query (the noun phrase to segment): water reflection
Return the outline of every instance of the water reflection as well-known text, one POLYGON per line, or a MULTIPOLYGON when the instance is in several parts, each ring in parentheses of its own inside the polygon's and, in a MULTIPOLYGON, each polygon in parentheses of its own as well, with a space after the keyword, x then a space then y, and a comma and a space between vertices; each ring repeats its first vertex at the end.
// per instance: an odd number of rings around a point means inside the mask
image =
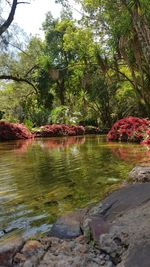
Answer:
POLYGON ((6 150, 13 150, 15 153, 22 154, 26 153, 30 146, 36 145, 38 144, 41 148, 46 149, 44 148, 53 149, 63 149, 69 146, 74 145, 81 145, 85 143, 85 136, 78 137, 76 136, 72 136, 70 137, 66 137, 59 139, 61 138, 56 138, 34 139, 22 140, 18 140, 14 142, 4 142, 0 144, 0 149, 3 147, 2 144, 6 146, 5 149, 6 150))
POLYGON ((76 145, 81 145, 85 143, 85 136, 81 137, 72 136, 72 137, 59 138, 53 139, 44 139, 40 142, 39 143, 41 147, 51 149, 63 149, 69 147, 67 146, 76 145))
POLYGON ((119 147, 117 144, 115 147, 115 145, 111 147, 111 152, 112 150, 113 154, 117 156, 119 160, 122 160, 126 162, 144 163, 149 162, 150 164, 150 146, 134 144, 128 144, 124 145, 120 144, 119 147))
POLYGON ((43 232, 48 230, 51 224, 55 219, 59 215, 76 208, 84 207, 90 203, 100 200, 110 189, 113 185, 119 183, 128 176, 128 173, 138 161, 149 160, 148 156, 149 152, 141 145, 105 143, 105 137, 99 136, 82 136, 80 137, 50 138, 21 141, 17 141, 0 143, 0 237, 5 231, 6 236, 13 235, 21 231, 24 235, 33 234, 38 231, 43 232))

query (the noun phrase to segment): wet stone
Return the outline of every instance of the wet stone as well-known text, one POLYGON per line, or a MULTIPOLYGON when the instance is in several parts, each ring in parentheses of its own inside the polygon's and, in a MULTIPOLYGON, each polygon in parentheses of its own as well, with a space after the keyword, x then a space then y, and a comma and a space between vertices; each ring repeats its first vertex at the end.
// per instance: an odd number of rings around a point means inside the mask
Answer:
POLYGON ((82 218, 83 215, 81 211, 76 211, 78 212, 71 213, 65 216, 58 218, 58 219, 54 225, 53 225, 49 234, 49 236, 54 236, 60 238, 66 239, 70 239, 75 238, 81 235, 82 235, 81 229, 80 225, 82 218))
POLYGON ((150 166, 136 166, 129 174, 129 179, 133 181, 134 182, 139 182, 141 183, 150 182, 150 166))
POLYGON ((9 241, 2 243, 4 244, 0 246, 0 266, 11 267, 12 265, 13 255, 18 252, 21 247, 22 247, 24 242, 23 239, 13 239, 9 241))

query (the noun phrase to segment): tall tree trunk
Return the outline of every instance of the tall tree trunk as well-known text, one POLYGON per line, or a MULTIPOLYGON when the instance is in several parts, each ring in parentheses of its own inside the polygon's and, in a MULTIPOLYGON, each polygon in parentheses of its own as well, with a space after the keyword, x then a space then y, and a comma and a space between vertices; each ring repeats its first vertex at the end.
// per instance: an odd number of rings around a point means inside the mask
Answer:
POLYGON ((143 55, 145 59, 145 61, 148 65, 148 66, 150 70, 150 29, 147 21, 144 15, 143 16, 139 16, 137 7, 135 8, 133 12, 132 20, 134 29, 135 29, 137 35, 142 49, 143 55))
POLYGON ((65 86, 64 79, 60 80, 58 83, 57 81, 58 89, 58 95, 61 105, 65 105, 65 86))
POLYGON ((150 27, 146 18, 144 14, 140 15, 139 12, 140 9, 141 11, 141 6, 139 0, 133 0, 134 5, 130 5, 131 3, 126 0, 121 0, 121 3, 125 6, 129 13, 131 17, 132 23, 139 40, 142 50, 145 61, 147 64, 150 71, 150 27))

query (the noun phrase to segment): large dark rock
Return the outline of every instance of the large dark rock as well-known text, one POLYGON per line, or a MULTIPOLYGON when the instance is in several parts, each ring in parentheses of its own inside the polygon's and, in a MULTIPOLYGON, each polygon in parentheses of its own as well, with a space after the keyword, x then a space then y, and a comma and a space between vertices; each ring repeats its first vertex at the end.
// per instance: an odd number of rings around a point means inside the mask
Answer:
POLYGON ((125 267, 146 267, 150 266, 150 244, 145 241, 142 244, 142 242, 138 245, 130 250, 130 252, 126 261, 124 264, 125 267))
POLYGON ((104 199, 102 202, 92 209, 91 208, 90 214, 96 214, 96 216, 103 216, 107 222, 111 222, 112 221, 118 217, 122 216, 126 212, 137 207, 138 207, 147 202, 150 201, 150 183, 147 183, 143 184, 139 184, 129 185, 118 190, 117 190, 104 199))
POLYGON ((138 182, 142 183, 146 182, 150 182, 150 166, 136 166, 129 174, 129 178, 134 182, 138 182))
MULTIPOLYGON (((109 195, 103 202, 90 210, 89 217, 96 216, 101 218, 102 222, 99 228, 103 228, 104 222, 109 226, 107 233, 97 232, 99 236, 95 236, 95 232, 91 227, 91 232, 100 249, 110 256, 114 265, 118 267, 150 267, 150 253, 148 253, 150 246, 150 183, 145 183, 143 184, 134 184, 118 190, 109 195), (140 256, 140 248, 142 248, 141 253, 141 260, 139 260, 140 256), (143 258, 143 266, 141 264, 143 258), (138 252, 139 251, 138 257, 136 256, 138 252)), ((95 225, 95 231, 98 225, 95 225)))

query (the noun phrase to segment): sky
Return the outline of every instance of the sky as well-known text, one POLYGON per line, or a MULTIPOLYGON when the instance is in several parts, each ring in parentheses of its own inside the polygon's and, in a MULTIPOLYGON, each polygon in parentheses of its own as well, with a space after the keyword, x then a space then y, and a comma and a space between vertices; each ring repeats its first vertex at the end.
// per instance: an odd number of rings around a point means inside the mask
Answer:
MULTIPOLYGON (((32 4, 22 4, 18 5, 17 10, 15 16, 14 22, 18 23, 21 28, 23 28, 26 33, 34 35, 37 34, 41 36, 42 35, 42 31, 40 29, 41 26, 43 21, 45 20, 45 16, 48 11, 50 11, 52 14, 54 18, 55 18, 59 17, 61 10, 61 5, 55 3, 55 0, 34 0, 30 3, 32 4)), ((78 18, 80 17, 79 13, 74 10, 74 17, 78 18)), ((76 5, 75 7, 79 9, 78 5, 77 7, 76 5)), ((73 0, 69 0, 72 1, 71 5, 73 2, 73 0)))

